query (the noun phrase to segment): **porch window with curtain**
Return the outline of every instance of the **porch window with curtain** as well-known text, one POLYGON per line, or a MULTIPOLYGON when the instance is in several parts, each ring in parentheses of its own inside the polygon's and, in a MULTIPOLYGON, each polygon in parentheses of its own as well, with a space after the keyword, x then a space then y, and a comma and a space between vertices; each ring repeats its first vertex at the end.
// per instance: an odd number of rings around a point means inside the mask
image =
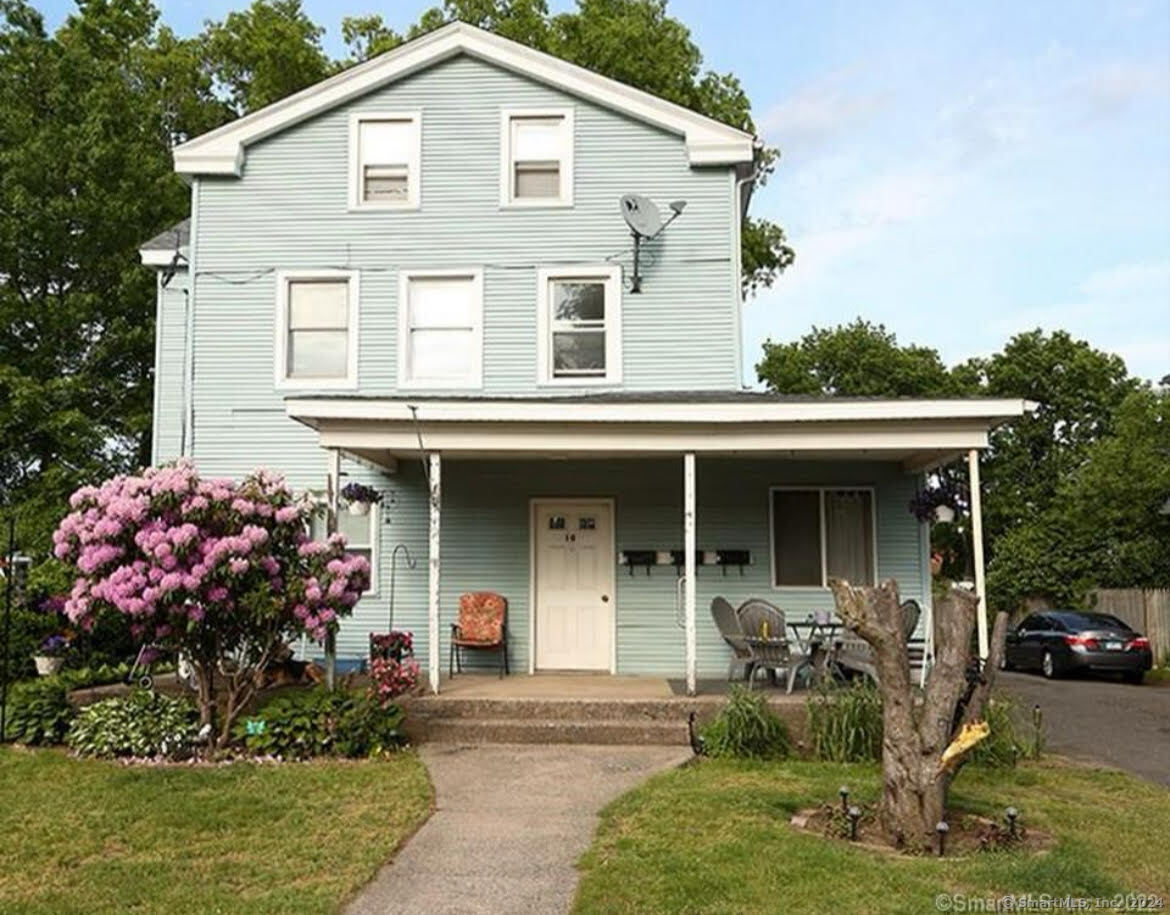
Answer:
POLYGON ((771 492, 771 522, 773 585, 777 587, 826 587, 829 578, 843 578, 857 584, 872 584, 876 578, 873 492, 867 489, 841 489, 819 488, 797 489, 777 488, 771 492))

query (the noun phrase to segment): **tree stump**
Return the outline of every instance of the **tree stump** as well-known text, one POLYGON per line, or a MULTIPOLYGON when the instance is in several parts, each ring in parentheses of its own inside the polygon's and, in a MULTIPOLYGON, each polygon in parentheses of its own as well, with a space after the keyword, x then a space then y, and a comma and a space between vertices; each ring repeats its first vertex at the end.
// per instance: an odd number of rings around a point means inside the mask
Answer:
MULTIPOLYGON (((836 578, 830 583, 841 619, 871 646, 883 703, 882 792, 878 813, 880 825, 895 845, 912 850, 930 848, 937 823, 945 818, 945 801, 951 775, 940 767, 941 756, 956 731, 956 708, 968 690, 967 672, 972 660, 971 644, 979 597, 956 587, 934 605, 935 659, 921 694, 912 683, 901 602, 896 581, 886 580, 876 587, 856 587, 836 578)), ((959 718, 963 723, 980 719, 1002 648, 1007 614, 1000 614, 996 621, 992 651, 959 718)))

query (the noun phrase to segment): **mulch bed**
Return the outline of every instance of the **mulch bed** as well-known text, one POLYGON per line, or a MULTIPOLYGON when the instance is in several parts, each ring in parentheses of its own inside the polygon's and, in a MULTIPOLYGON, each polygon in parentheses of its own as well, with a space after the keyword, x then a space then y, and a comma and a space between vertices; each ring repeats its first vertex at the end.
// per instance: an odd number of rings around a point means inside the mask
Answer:
MULTIPOLYGON (((944 853, 947 858, 964 857, 981 852, 1007 851, 1031 854, 1047 851, 1055 842, 1050 834, 1026 826, 1018 819, 1014 836, 1005 822, 998 822, 974 813, 951 810, 947 819, 949 830, 945 837, 944 853)), ((861 815, 858 820, 855 838, 851 838, 852 823, 840 804, 824 804, 817 807, 804 809, 791 818, 790 823, 794 828, 830 839, 893 855, 905 855, 916 853, 893 846, 878 825, 876 804, 858 805, 861 815)), ((932 843, 930 853, 937 854, 937 843, 932 843)))

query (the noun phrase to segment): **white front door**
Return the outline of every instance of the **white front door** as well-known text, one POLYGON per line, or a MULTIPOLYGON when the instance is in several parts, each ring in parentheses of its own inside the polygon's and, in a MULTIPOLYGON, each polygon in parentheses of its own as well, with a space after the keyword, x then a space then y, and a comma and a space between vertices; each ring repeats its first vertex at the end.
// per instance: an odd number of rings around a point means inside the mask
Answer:
POLYGON ((606 501, 535 501, 533 507, 533 534, 535 569, 535 667, 546 670, 610 670, 612 665, 615 609, 612 503, 606 501))

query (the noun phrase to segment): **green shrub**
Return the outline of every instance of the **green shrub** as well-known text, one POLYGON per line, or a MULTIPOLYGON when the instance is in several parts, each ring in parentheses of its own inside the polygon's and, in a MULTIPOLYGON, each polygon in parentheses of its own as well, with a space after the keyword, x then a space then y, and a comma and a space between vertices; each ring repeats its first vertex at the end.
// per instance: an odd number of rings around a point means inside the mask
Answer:
POLYGON ((984 717, 990 728, 989 736, 975 746, 970 752, 969 761, 974 764, 991 768, 1014 767, 1018 760, 1028 754, 1031 749, 1019 735, 1016 728, 1014 716, 1015 704, 1008 699, 999 697, 991 697, 986 705, 984 717))
POLYGON ((859 679, 845 687, 825 687, 809 698, 807 705, 809 742, 815 758, 829 762, 856 762, 880 760, 883 731, 882 702, 878 688, 867 679, 859 679))
POLYGON ((375 755, 398 748, 403 741, 399 728, 405 714, 399 705, 389 705, 384 709, 364 694, 315 689, 294 692, 274 698, 254 716, 238 722, 233 734, 250 752, 290 759, 304 759, 316 756, 331 755, 355 758, 375 755))
POLYGON ((76 712, 67 699, 67 685, 56 676, 17 683, 10 687, 7 714, 6 738, 29 744, 40 745, 62 743, 76 712))
POLYGON ((148 757, 184 758, 192 753, 197 740, 198 728, 195 708, 188 699, 169 697, 156 692, 135 689, 126 696, 107 699, 81 709, 65 740, 80 755, 110 758, 127 756, 148 757))
POLYGON ((124 682, 131 669, 130 665, 124 662, 117 664, 104 664, 74 668, 63 668, 54 678, 63 682, 68 690, 80 689, 95 686, 124 682))
POLYGON ((782 759, 790 753, 790 740, 786 725, 768 705, 764 696, 750 691, 740 686, 733 686, 727 703, 712 722, 703 729, 703 736, 708 754, 714 757, 733 757, 759 759, 782 759))

